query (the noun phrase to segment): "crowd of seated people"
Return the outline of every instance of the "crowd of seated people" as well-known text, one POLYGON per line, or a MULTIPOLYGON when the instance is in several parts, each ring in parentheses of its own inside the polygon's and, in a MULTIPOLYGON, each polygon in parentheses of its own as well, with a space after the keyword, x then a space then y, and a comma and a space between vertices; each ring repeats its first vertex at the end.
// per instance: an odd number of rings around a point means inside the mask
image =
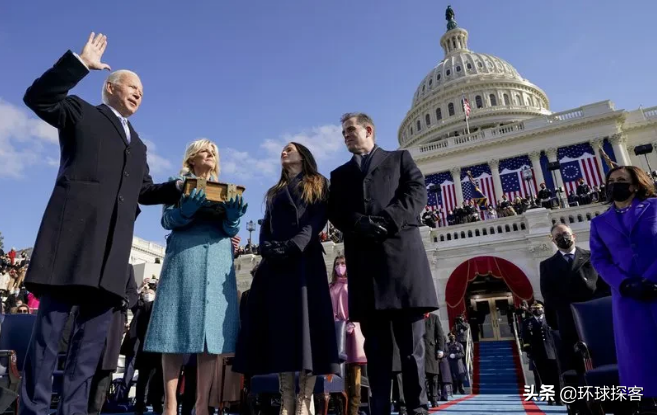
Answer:
MULTIPOLYGON (((546 188, 545 183, 541 183, 537 196, 520 197, 510 200, 505 194, 495 205, 487 204, 480 208, 473 200, 467 200, 453 210, 449 210, 443 221, 443 210, 440 206, 435 210, 426 209, 421 218, 423 224, 432 228, 457 225, 518 215, 522 214, 532 207, 542 207, 548 209, 557 209, 562 205, 553 190, 546 188)), ((590 187, 584 179, 580 179, 575 190, 568 195, 566 204, 570 207, 586 205, 603 201, 602 197, 605 193, 605 185, 590 187)), ((563 193, 562 189, 559 194, 563 193)))

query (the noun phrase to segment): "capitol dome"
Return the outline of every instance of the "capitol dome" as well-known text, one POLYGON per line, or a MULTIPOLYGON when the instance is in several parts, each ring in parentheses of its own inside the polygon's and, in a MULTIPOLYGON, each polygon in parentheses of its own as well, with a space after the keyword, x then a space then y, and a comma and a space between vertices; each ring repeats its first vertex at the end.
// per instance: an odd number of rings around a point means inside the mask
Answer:
POLYGON ((548 97, 541 89, 522 77, 514 67, 501 58, 487 54, 474 52, 468 49, 468 31, 457 26, 452 9, 448 7, 446 14, 448 31, 442 36, 440 43, 445 53, 444 59, 425 76, 414 93, 411 108, 399 128, 398 137, 399 144, 404 148, 435 142, 456 135, 465 135, 489 128, 493 128, 539 116, 550 114, 548 97), (467 125, 463 105, 463 98, 468 100, 471 110, 467 125))

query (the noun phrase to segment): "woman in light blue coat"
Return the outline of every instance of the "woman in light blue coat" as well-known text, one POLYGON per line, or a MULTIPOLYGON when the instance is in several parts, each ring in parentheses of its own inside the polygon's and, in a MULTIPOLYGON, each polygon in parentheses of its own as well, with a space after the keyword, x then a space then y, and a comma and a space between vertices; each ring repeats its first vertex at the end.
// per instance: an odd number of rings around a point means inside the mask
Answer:
MULTIPOLYGON (((198 415, 207 415, 209 395, 218 355, 234 353, 239 327, 238 298, 231 239, 239 232, 240 219, 247 210, 241 198, 224 203, 225 215, 218 217, 200 209, 208 204, 204 192, 194 189, 189 196, 184 196, 178 206, 165 206, 162 218, 162 227, 173 232, 167 237, 167 246, 153 311, 145 342, 145 351, 162 353, 165 384, 165 415, 175 415, 177 411, 176 393, 178 376, 183 362, 183 354, 197 354, 198 368, 196 411, 198 415)), ((197 177, 217 181, 219 173, 219 156, 217 146, 212 142, 204 139, 193 142, 186 150, 180 179, 197 177)))

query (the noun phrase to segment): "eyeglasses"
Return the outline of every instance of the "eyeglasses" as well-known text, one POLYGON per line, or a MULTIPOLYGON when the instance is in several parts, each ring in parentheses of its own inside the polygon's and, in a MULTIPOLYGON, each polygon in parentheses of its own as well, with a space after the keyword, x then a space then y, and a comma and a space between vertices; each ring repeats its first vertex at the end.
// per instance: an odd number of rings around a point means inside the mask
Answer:
POLYGON ((17 309, 17 314, 29 314, 29 310, 23 309, 19 309, 18 311, 17 309))

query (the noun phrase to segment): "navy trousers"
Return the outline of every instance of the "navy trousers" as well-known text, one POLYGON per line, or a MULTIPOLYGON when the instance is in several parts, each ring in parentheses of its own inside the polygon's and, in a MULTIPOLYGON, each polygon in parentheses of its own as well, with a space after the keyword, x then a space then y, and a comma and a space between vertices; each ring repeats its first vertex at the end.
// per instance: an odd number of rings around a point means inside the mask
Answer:
POLYGON ((423 336, 425 332, 425 323, 422 315, 409 315, 400 313, 399 315, 386 313, 374 313, 361 323, 361 328, 365 339, 364 348, 368 363, 368 375, 372 396, 370 407, 372 415, 389 415, 391 411, 391 392, 393 341, 397 344, 401 360, 403 396, 408 413, 426 413, 428 405, 425 383, 424 354, 425 350, 423 336))
POLYGON ((43 415, 49 413, 52 396, 52 375, 57 363, 59 342, 70 312, 77 305, 77 311, 66 358, 60 402, 57 415, 87 414, 87 408, 92 379, 95 373, 109 329, 113 306, 107 299, 93 299, 81 304, 47 294, 41 297, 37 318, 24 364, 20 398, 20 415, 43 415))

